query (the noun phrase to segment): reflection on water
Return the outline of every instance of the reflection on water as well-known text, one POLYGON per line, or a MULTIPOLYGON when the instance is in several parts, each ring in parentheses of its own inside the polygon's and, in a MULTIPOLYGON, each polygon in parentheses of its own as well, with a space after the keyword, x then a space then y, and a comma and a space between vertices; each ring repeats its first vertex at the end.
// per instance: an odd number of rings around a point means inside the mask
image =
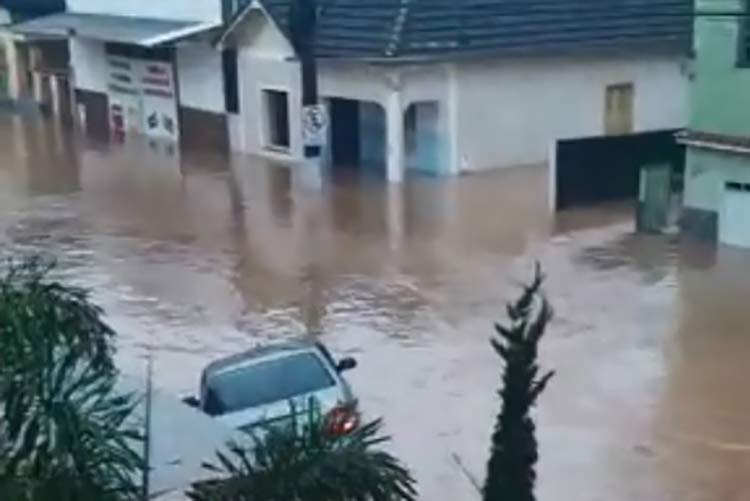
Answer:
POLYGON ((144 352, 154 350, 158 384, 176 392, 193 390, 200 370, 210 359, 268 339, 307 332, 319 335, 337 351, 357 354, 361 366, 350 375, 366 411, 386 417, 396 451, 414 467, 425 500, 474 499, 476 495, 451 458, 455 452, 478 477, 483 473, 489 432, 497 406, 498 362, 487 344, 492 322, 503 317, 503 305, 538 258, 549 275, 547 291, 558 315, 543 350, 544 364, 559 371, 539 409, 541 447, 539 499, 678 500, 750 499, 749 401, 744 398, 745 355, 750 353, 748 253, 696 245, 676 238, 634 235, 629 204, 574 211, 552 218, 547 213, 545 169, 529 168, 451 179, 415 178, 398 187, 350 174, 333 176, 318 190, 309 190, 299 171, 253 158, 186 157, 136 142, 123 146, 90 145, 52 123, 0 117, 0 234, 5 252, 48 252, 59 259, 64 277, 92 288, 120 334, 118 360, 125 371, 141 372, 144 352))

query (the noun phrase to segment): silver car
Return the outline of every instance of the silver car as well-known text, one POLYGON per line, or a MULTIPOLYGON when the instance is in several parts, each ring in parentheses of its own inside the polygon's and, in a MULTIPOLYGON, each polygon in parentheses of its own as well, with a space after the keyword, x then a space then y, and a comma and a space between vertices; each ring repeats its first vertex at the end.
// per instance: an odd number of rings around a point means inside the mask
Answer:
POLYGON ((213 362, 202 373, 199 399, 186 399, 185 402, 198 408, 229 426, 248 432, 261 423, 271 424, 291 418, 290 411, 293 407, 298 413, 307 412, 311 401, 316 401, 322 414, 328 417, 335 433, 348 433, 358 426, 356 403, 349 384, 341 374, 357 366, 354 358, 344 358, 336 362, 329 351, 319 342, 304 340, 295 340, 257 348, 213 362))

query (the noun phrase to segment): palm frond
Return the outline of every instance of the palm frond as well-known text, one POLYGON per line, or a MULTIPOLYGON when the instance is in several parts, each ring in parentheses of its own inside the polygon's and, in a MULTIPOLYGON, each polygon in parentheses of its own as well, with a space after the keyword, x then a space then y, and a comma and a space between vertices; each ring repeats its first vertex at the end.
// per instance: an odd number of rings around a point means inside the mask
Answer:
POLYGON ((381 436, 382 421, 378 420, 364 424, 349 435, 332 435, 317 406, 311 405, 306 416, 294 418, 284 425, 264 427, 252 437, 250 447, 231 443, 227 452, 217 453, 218 463, 211 466, 211 471, 218 475, 215 480, 194 484, 188 495, 194 501, 409 501, 415 501, 417 496, 415 481, 407 469, 392 455, 375 447, 388 440, 381 436))

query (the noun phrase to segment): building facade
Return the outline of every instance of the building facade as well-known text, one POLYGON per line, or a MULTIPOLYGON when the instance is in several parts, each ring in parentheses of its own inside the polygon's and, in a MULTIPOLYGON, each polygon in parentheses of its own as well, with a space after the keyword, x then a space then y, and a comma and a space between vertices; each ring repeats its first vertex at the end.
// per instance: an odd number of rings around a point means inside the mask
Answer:
POLYGON ((13 24, 49 14, 64 9, 64 0, 0 0, 0 101, 20 109, 41 109, 62 116, 70 116, 71 101, 68 48, 66 39, 26 36, 11 31, 13 24))
POLYGON ((696 9, 700 14, 695 21, 695 68, 690 90, 690 126, 682 140, 688 147, 685 183, 683 225, 685 232, 701 239, 750 248, 750 120, 747 115, 745 103, 750 107, 750 19, 747 15, 729 16, 710 16, 711 11, 747 13, 748 5, 744 0, 698 0, 696 9))
MULTIPOLYGON (((331 125, 325 158, 329 165, 381 170, 389 180, 399 182, 409 170, 442 175, 548 162, 551 144, 564 139, 684 128, 687 122, 688 59, 691 27, 688 16, 644 22, 651 10, 660 7, 652 2, 631 2, 621 18, 613 20, 612 9, 624 8, 622 2, 603 2, 571 24, 569 16, 582 7, 572 2, 567 10, 509 13, 502 2, 485 2, 483 7, 462 8, 447 2, 409 4, 405 9, 392 6, 359 7, 355 2, 338 2, 322 9, 317 38, 320 98, 328 107, 331 125)), ((237 51, 239 60, 240 113, 233 119, 232 144, 236 150, 295 162, 302 157, 303 143, 300 71, 288 36, 288 2, 281 0, 254 1, 236 13, 218 44, 237 51)), ((666 1, 665 6, 678 13, 690 8, 687 2, 666 1)))
MULTIPOLYGON (((321 2, 315 42, 321 102, 327 107, 329 122, 324 159, 329 167, 357 168, 399 183, 409 171, 445 175, 548 162, 552 145, 558 140, 676 129, 686 125, 687 60, 692 30, 689 16, 648 17, 652 9, 690 10, 690 0, 607 0, 584 6, 574 0, 558 0, 552 8, 537 9, 490 0, 469 6, 451 1, 362 4, 359 0, 321 2)), ((21 26, 30 33, 55 33, 69 38, 78 113, 89 131, 113 137, 143 134, 179 141, 184 146, 232 150, 293 163, 301 161, 304 147, 300 65, 289 39, 290 0, 131 0, 68 0, 66 13, 21 26)))
POLYGON ((223 25, 228 2, 219 0, 194 0, 190 2, 175 0, 132 0, 128 1, 68 0, 65 12, 25 23, 15 27, 15 31, 37 35, 64 36, 69 40, 71 66, 73 70, 77 119, 90 135, 124 141, 131 137, 143 136, 166 143, 179 143, 185 148, 229 150, 225 80, 227 55, 215 49, 212 43, 215 31, 223 25))

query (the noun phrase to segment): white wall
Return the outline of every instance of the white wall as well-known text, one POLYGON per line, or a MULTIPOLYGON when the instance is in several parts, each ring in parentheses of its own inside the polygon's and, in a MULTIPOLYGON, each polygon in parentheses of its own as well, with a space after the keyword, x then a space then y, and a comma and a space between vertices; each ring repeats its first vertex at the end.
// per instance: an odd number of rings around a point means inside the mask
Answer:
POLYGON ((257 8, 249 13, 229 39, 228 43, 245 48, 247 52, 258 58, 282 60, 294 57, 294 52, 290 44, 275 24, 261 9, 257 8))
POLYGON ((351 99, 377 103, 384 105, 392 92, 400 86, 398 72, 389 72, 383 68, 377 68, 355 63, 325 63, 319 64, 319 92, 322 97, 329 97, 351 99))
MULTIPOLYGON (((224 113, 223 72, 221 54, 207 45, 180 46, 177 51, 177 62, 180 105, 218 113, 224 113)), ((72 38, 70 42, 71 65, 74 69, 75 87, 81 89, 91 91, 106 93, 109 73, 104 43, 85 39, 72 38)))
POLYGON ((684 127, 687 123, 687 77, 682 73, 681 60, 678 56, 661 56, 617 57, 611 56, 607 58, 548 58, 463 62, 456 66, 456 104, 458 135, 457 154, 462 170, 476 170, 546 162, 551 141, 558 139, 603 135, 604 131, 605 87, 610 84, 633 82, 635 87, 634 128, 639 131, 684 127))
POLYGON ((177 53, 177 67, 180 103, 181 105, 206 111, 221 113, 225 112, 225 105, 223 81, 223 69, 221 53, 208 45, 198 44, 179 46, 177 53))
POLYGON ((208 22, 220 22, 222 17, 220 0, 67 0, 67 10, 79 13, 92 13, 180 20, 192 20, 208 22))
POLYGON ((267 152, 268 139, 265 131, 266 119, 265 108, 263 100, 263 89, 287 91, 289 102, 290 148, 288 154, 276 153, 280 156, 298 160, 302 155, 302 138, 300 116, 301 116, 300 71, 297 64, 289 62, 255 57, 250 51, 241 51, 239 55, 239 72, 241 127, 244 140, 241 144, 233 143, 232 148, 250 153, 260 153, 267 152))
POLYGON ((747 167, 747 159, 745 155, 694 148, 688 150, 685 181, 684 203, 688 207, 717 212, 721 211, 726 182, 750 183, 750 171, 747 167))
POLYGON ((75 38, 71 38, 69 43, 70 51, 71 64, 74 74, 75 87, 81 89, 90 91, 103 92, 107 92, 107 82, 109 73, 107 64, 104 44, 100 42, 75 38))
POLYGON ((289 60, 294 54, 290 45, 279 31, 265 16, 260 10, 251 13, 229 42, 236 45, 238 49, 238 73, 240 93, 240 120, 232 128, 231 140, 233 149, 255 154, 267 152, 266 117, 263 99, 263 89, 288 91, 290 123, 290 148, 288 153, 273 152, 275 156, 297 160, 302 157, 301 109, 301 95, 300 71, 298 64, 289 60))

